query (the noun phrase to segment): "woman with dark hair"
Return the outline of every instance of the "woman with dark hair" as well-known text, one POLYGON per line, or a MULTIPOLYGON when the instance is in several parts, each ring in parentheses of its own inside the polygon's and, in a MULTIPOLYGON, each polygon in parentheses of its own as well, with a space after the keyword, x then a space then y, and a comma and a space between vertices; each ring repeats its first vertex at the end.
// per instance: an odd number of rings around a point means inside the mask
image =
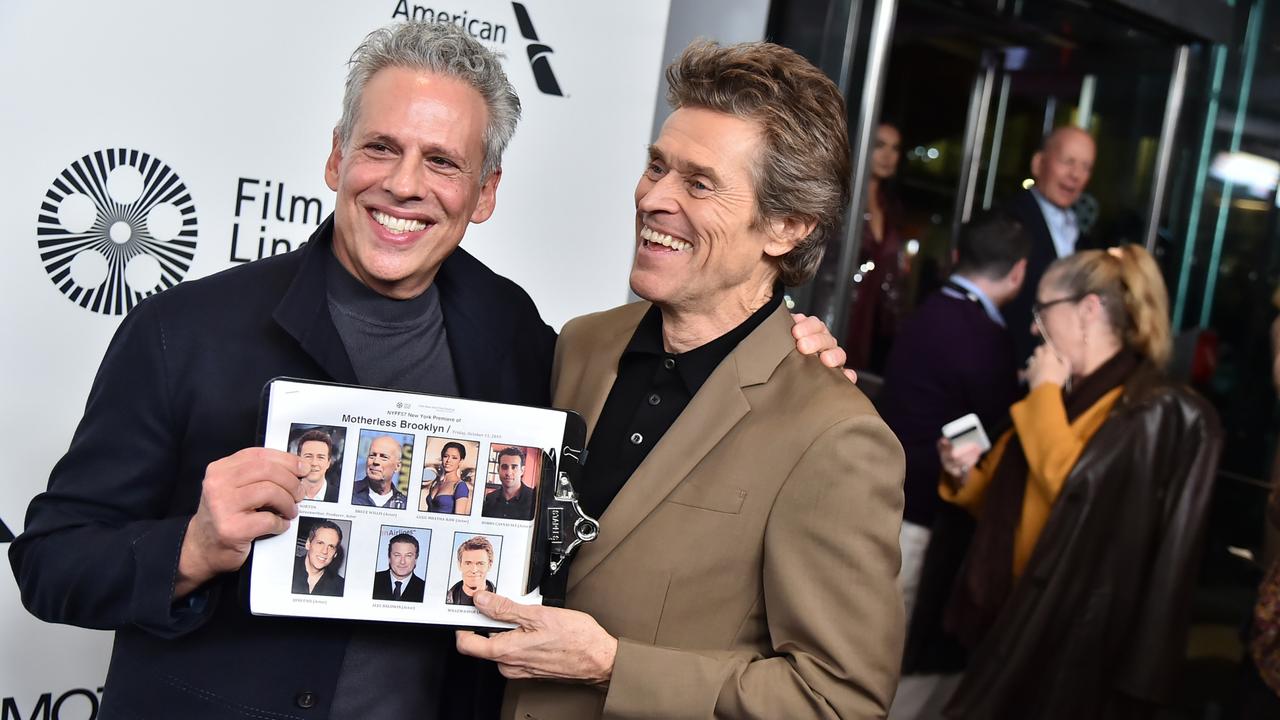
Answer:
POLYGON ((425 493, 421 505, 426 505, 423 509, 433 512, 466 515, 470 513, 471 503, 471 490, 460 467, 461 463, 466 457, 466 447, 460 443, 451 441, 443 445, 435 478, 431 480, 425 493))
POLYGON ((969 665, 944 714, 954 718, 1149 718, 1171 699, 1185 647, 1190 604, 1206 510, 1222 437, 1213 407, 1193 392, 1161 377, 1171 351, 1167 293, 1157 264, 1143 248, 1133 245, 1078 253, 1053 262, 1039 283, 1033 313, 1035 331, 1045 340, 1027 363, 1028 396, 1010 408, 1012 427, 979 462, 979 447, 938 441, 945 477, 939 492, 976 516, 976 529, 946 612, 946 627, 973 649, 969 665))
POLYGON ((903 287, 906 271, 901 223, 902 215, 900 203, 890 184, 897 173, 901 154, 901 133, 895 125, 883 121, 877 128, 871 157, 866 210, 860 252, 852 280, 853 286, 846 343, 850 367, 880 372, 896 331, 902 309, 903 287))

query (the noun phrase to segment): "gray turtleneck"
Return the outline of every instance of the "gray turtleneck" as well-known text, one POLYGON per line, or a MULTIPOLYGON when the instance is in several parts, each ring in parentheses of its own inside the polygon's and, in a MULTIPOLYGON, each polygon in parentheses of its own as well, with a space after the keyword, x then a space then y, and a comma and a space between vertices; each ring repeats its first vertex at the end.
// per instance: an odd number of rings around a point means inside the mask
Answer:
MULTIPOLYGON (((349 357, 360 385, 456 396, 459 391, 444 324, 438 289, 433 285, 415 299, 397 300, 380 295, 360 282, 331 255, 326 274, 328 305, 332 319, 349 357)), ((364 720, 398 720, 402 718, 435 719, 441 697, 443 663, 454 641, 451 631, 433 626, 413 627, 388 624, 365 624, 353 629, 334 692, 332 718, 360 717, 364 720)))

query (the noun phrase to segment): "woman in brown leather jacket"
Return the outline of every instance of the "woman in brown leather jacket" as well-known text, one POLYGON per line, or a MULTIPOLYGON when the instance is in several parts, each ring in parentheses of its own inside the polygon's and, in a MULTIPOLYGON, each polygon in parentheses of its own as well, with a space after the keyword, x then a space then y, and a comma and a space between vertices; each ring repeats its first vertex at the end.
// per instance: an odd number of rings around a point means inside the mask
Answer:
POLYGON ((947 609, 946 626, 972 648, 969 667, 945 714, 956 719, 1148 717, 1169 700, 1183 653, 1190 600, 1208 498, 1221 440, 1215 412, 1198 394, 1165 381, 1160 373, 1170 353, 1167 293, 1154 259, 1138 245, 1079 253, 1056 261, 1040 280, 1034 312, 1036 331, 1045 341, 1027 363, 1029 394, 1010 409, 1013 426, 980 461, 977 447, 938 442, 945 474, 940 494, 976 515, 977 528, 947 609))

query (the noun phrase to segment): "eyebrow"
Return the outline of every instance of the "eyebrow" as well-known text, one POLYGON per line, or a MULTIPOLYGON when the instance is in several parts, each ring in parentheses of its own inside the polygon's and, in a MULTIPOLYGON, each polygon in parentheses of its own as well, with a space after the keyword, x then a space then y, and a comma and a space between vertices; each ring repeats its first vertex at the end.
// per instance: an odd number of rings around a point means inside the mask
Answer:
MULTIPOLYGON (((443 145, 437 142, 431 142, 422 147, 424 155, 445 157, 456 162, 464 160, 465 154, 454 148, 443 145)), ((403 150, 404 144, 393 136, 380 132, 376 132, 362 139, 363 144, 376 142, 403 150)))
POLYGON ((650 145, 648 149, 648 153, 651 160, 660 160, 669 165, 678 167, 681 173, 685 175, 701 175, 707 177, 714 185, 718 186, 723 184, 714 169, 709 167, 690 162, 676 162, 668 161, 659 148, 654 145, 650 145))

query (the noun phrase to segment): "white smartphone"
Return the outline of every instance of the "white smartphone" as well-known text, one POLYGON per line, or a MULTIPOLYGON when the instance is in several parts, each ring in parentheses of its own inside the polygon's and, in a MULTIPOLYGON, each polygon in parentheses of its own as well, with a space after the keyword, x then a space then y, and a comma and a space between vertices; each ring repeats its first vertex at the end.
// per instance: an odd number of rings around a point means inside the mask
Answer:
POLYGON ((992 445, 978 416, 974 413, 970 413, 944 425, 942 429, 942 435, 948 439, 954 447, 966 444, 977 444, 983 452, 988 451, 992 445))

